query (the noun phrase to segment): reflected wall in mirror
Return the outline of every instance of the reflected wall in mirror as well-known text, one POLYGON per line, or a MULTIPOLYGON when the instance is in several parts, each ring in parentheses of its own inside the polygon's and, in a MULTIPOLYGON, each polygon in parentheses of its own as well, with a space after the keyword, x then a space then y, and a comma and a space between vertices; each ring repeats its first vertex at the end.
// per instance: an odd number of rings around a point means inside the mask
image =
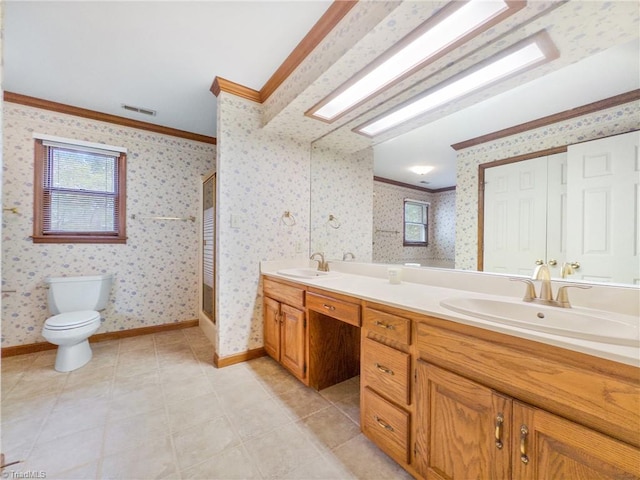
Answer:
POLYGON ((445 268, 453 268, 455 256, 455 190, 431 191, 424 189, 411 188, 402 184, 390 182, 383 179, 374 179, 373 216, 373 263, 408 264, 445 268), (403 208, 405 199, 413 199, 429 203, 428 232, 428 246, 403 246, 403 208))

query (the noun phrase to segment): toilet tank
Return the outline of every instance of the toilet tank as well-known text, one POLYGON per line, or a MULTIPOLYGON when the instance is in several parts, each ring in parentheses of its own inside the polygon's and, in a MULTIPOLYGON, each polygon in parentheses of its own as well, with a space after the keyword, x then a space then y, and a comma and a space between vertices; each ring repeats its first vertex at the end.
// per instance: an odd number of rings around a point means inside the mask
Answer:
POLYGON ((56 314, 74 311, 89 310, 103 310, 106 306, 108 300, 113 279, 113 275, 109 274, 103 275, 71 277, 53 277, 45 279, 45 283, 48 284, 48 304, 50 312, 55 315, 56 314))

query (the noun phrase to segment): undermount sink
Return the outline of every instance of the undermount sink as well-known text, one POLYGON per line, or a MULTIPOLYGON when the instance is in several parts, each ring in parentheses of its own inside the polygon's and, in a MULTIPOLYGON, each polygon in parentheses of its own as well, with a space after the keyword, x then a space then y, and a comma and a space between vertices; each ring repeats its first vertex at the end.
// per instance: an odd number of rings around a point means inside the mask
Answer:
POLYGON ((291 268, 289 269, 278 270, 276 273, 286 276, 297 278, 313 279, 339 276, 338 273, 329 271, 329 272, 320 271, 316 269, 312 268, 291 268))
POLYGON ((567 309, 522 302, 513 302, 481 298, 455 297, 440 301, 441 306, 456 312, 482 319, 532 330, 575 338, 612 344, 638 347, 640 342, 639 320, 634 316, 580 308, 573 308, 567 309))

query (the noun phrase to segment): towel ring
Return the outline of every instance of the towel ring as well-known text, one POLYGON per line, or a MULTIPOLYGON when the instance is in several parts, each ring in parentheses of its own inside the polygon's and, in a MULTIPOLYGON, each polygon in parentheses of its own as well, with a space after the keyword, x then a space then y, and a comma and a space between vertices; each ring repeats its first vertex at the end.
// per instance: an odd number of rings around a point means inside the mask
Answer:
POLYGON ((282 216, 281 219, 281 223, 285 225, 290 227, 295 225, 296 223, 295 217, 289 212, 291 211, 285 211, 282 216))
POLYGON ((341 225, 338 219, 333 215, 329 215, 328 225, 333 228, 336 229, 340 228, 341 225))

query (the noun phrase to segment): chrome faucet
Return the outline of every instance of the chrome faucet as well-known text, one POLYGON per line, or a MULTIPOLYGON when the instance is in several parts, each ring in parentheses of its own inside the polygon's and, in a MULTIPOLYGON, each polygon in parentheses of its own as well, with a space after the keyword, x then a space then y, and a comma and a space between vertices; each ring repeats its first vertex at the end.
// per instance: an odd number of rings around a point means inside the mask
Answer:
MULTIPOLYGON (((576 288, 587 289, 592 287, 587 285, 575 284, 561 286, 558 290, 555 301, 553 298, 550 273, 547 264, 541 264, 535 270, 531 279, 521 278, 511 278, 510 280, 523 282, 528 286, 522 301, 537 303, 564 308, 571 308, 567 292, 567 288, 576 288), (540 296, 537 297, 533 280, 541 280, 540 296)), ((572 270, 565 273, 565 264, 562 269, 563 277, 568 273, 573 273, 572 270)))
POLYGON ((318 252, 314 252, 310 257, 311 260, 314 260, 318 262, 318 271, 322 271, 327 272, 329 271, 329 267, 328 263, 325 259, 323 253, 318 252), (320 258, 319 260, 315 258, 313 258, 317 256, 321 257, 320 258))

